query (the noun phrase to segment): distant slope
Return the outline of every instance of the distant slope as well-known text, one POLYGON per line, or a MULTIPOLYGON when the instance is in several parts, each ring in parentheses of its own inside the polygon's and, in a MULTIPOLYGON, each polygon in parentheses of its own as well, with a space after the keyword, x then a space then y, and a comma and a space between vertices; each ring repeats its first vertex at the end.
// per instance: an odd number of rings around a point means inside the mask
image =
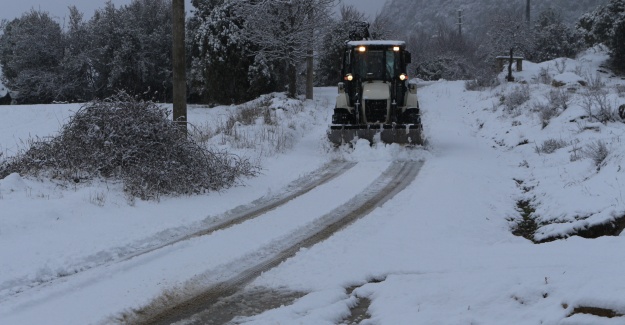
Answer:
MULTIPOLYGON (((440 1, 422 0, 388 0, 383 9, 381 14, 394 24, 397 30, 414 30, 415 28, 429 30, 434 30, 440 22, 453 25, 457 24, 457 11, 462 8, 464 31, 478 33, 484 29, 484 25, 489 21, 489 17, 499 11, 516 10, 522 18, 525 13, 525 1, 477 0, 444 0, 440 1)), ((533 0, 531 4, 531 14, 533 21, 542 12, 548 8, 554 8, 562 17, 565 23, 573 26, 580 16, 585 13, 591 11, 599 5, 606 4, 609 0, 543 0, 539 1, 533 0)))

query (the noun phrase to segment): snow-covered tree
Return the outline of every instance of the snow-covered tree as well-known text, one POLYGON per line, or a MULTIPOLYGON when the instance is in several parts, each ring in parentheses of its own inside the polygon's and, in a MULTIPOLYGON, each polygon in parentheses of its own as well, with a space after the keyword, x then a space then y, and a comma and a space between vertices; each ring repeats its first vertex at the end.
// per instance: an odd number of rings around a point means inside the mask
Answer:
POLYGON ((602 43, 606 45, 611 50, 611 54, 614 66, 619 69, 625 70, 625 0, 611 0, 608 4, 598 7, 596 10, 581 17, 577 26, 587 42, 591 45, 602 43))
POLYGON ((60 81, 58 85, 58 91, 62 96, 64 100, 82 102, 93 98, 94 92, 94 83, 95 72, 91 64, 91 60, 89 56, 90 47, 87 45, 91 42, 87 24, 83 19, 83 14, 74 6, 69 7, 69 25, 64 35, 64 56, 60 64, 61 68, 59 72, 60 81))
POLYGON ((190 20, 191 63, 190 74, 191 94, 205 102, 220 103, 238 103, 252 98, 264 92, 272 91, 275 83, 267 68, 255 61, 253 50, 256 46, 253 41, 244 37, 246 17, 240 15, 239 9, 244 3, 240 0, 194 0, 193 4, 196 9, 193 16, 190 20))
POLYGON ((579 34, 573 29, 564 24, 560 15, 554 9, 548 9, 540 14, 533 28, 534 40, 534 47, 527 55, 528 59, 534 62, 541 62, 554 59, 561 57, 566 57, 573 58, 583 47, 583 42, 579 34))
POLYGON ((91 48, 90 55, 96 74, 95 86, 98 97, 103 97, 113 94, 117 89, 122 89, 132 94, 162 100, 171 100, 171 84, 172 22, 171 1, 165 0, 133 0, 130 4, 117 9, 111 1, 107 2, 104 8, 97 10, 94 16, 89 22, 89 28, 91 32, 91 48))
POLYGON ((20 17, 3 24, 0 39, 0 62, 8 88, 20 93, 20 102, 29 103, 49 102, 60 99, 57 90, 59 67, 64 53, 62 31, 60 25, 50 17, 47 12, 31 10, 20 17))
POLYGON ((295 97, 297 93, 297 68, 310 53, 313 48, 319 33, 314 33, 328 21, 330 9, 336 0, 255 0, 253 1, 244 1, 244 5, 240 9, 240 15, 246 18, 245 33, 241 34, 249 41, 255 43, 259 47, 254 51, 256 56, 260 56, 265 63, 278 62, 283 65, 287 76, 289 96, 295 97))
POLYGON ((319 57, 316 74, 316 81, 317 85, 327 86, 334 85, 341 79, 341 64, 345 42, 350 41, 356 34, 362 34, 362 31, 359 33, 355 30, 360 26, 357 24, 366 20, 365 15, 353 6, 342 6, 340 10, 340 18, 330 23, 328 28, 325 29, 321 48, 319 51, 319 57))

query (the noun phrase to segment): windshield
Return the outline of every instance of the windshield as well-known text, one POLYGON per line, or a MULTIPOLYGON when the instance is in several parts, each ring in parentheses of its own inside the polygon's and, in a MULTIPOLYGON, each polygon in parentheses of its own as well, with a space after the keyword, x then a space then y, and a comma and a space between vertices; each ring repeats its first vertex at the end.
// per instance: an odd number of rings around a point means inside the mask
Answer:
POLYGON ((353 73, 365 79, 383 80, 387 80, 395 77, 398 69, 397 66, 396 53, 391 50, 368 50, 365 52, 355 52, 354 69, 353 73))

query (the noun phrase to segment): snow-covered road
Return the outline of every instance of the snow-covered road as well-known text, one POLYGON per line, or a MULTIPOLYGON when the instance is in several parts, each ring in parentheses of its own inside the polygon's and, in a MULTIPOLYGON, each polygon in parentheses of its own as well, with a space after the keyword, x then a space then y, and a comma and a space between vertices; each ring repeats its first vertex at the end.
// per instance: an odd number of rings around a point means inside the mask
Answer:
MULTIPOLYGON (((625 306, 625 251, 621 249, 624 236, 584 239, 575 237, 538 245, 510 233, 510 218, 517 217, 516 202, 533 194, 544 216, 565 219, 589 211, 619 214, 623 207, 620 184, 622 152, 619 145, 622 122, 588 129, 579 126, 583 109, 575 102, 545 128, 535 112, 523 105, 517 115, 502 108, 501 100, 518 85, 506 85, 482 91, 465 91, 463 82, 440 81, 419 89, 425 132, 430 144, 428 150, 356 142, 352 148, 332 149, 324 139, 336 88, 317 89, 317 101, 308 102, 290 126, 302 131, 293 149, 263 158, 263 174, 246 182, 246 186, 201 196, 128 204, 116 184, 95 184, 87 188, 59 189, 49 183, 13 176, 0 181, 0 324, 82 324, 123 323, 121 313, 144 307, 165 292, 193 293, 230 278, 275 252, 298 231, 306 231, 321 216, 328 215, 367 189, 385 171, 398 162, 424 161, 416 181, 356 222, 314 246, 302 250, 249 283, 243 291, 296 292, 289 303, 257 315, 234 318, 235 324, 338 324, 347 319, 358 300, 370 300, 364 324, 560 324, 624 324, 625 306), (255 201, 283 197, 295 180, 321 175, 316 171, 335 161, 345 161, 354 166, 281 206, 235 226, 173 244, 124 261, 123 256, 158 246, 223 220, 234 207, 248 207, 255 201), (570 159, 577 142, 549 155, 535 152, 542 141, 556 137, 594 140, 601 135, 614 146, 600 172, 590 159, 570 159), (583 312, 594 309, 614 312, 612 319, 583 312), (105 201, 92 199, 104 193, 105 201)), ((21 107, 23 115, 15 113, 16 108, 0 108, 0 143, 4 152, 14 149, 17 134, 48 135, 57 121, 69 115, 68 107, 21 107)), ((542 100, 552 86, 532 82, 532 73, 539 73, 541 67, 525 65, 533 100, 542 100)), ((191 108, 190 119, 209 121, 232 107, 209 109, 191 108)))

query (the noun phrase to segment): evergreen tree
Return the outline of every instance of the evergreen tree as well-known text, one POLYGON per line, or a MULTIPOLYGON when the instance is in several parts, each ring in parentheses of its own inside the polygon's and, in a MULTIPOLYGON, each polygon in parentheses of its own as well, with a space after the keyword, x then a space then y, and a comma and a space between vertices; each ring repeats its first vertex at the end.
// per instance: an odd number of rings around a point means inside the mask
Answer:
POLYGON ((622 35, 625 30, 625 0, 611 0, 608 4, 597 8, 596 10, 581 17, 578 23, 578 28, 581 32, 589 45, 593 45, 601 43, 605 44, 611 51, 611 55, 614 67, 618 69, 625 70, 625 36, 622 35))
POLYGON ((322 41, 316 75, 316 84, 322 86, 333 86, 342 79, 341 72, 341 64, 343 56, 343 50, 347 41, 354 40, 353 37, 357 34, 362 34, 362 30, 358 33, 357 28, 361 22, 365 21, 364 13, 359 12, 354 6, 342 6, 340 12, 340 16, 339 20, 332 21, 329 28, 326 29, 322 41))
POLYGON ((191 18, 192 50, 190 81, 192 94, 205 102, 216 103, 237 103, 257 97, 261 93, 273 90, 274 81, 270 73, 256 73, 253 49, 257 47, 253 42, 242 35, 245 31, 245 18, 240 14, 241 0, 209 1, 195 0, 193 3, 196 8, 195 16, 191 18))
POLYGON ((549 9, 542 12, 533 28, 534 42, 534 47, 527 55, 527 59, 537 63, 562 57, 574 58, 577 53, 583 48, 583 41, 578 33, 564 24, 560 15, 554 9, 549 9))
POLYGON ((3 27, 3 32, 0 36, 0 62, 8 88, 18 92, 21 103, 47 103, 57 100, 63 100, 57 90, 59 80, 58 75, 64 50, 62 33, 60 25, 52 19, 47 12, 32 10, 7 23, 3 27))
POLYGON ((91 31, 91 48, 90 55, 96 77, 94 81, 96 96, 101 97, 108 97, 116 91, 121 89, 131 94, 151 99, 171 100, 171 85, 172 21, 171 2, 166 0, 133 0, 130 5, 117 9, 111 1, 107 2, 104 8, 97 11, 88 24, 91 31))

